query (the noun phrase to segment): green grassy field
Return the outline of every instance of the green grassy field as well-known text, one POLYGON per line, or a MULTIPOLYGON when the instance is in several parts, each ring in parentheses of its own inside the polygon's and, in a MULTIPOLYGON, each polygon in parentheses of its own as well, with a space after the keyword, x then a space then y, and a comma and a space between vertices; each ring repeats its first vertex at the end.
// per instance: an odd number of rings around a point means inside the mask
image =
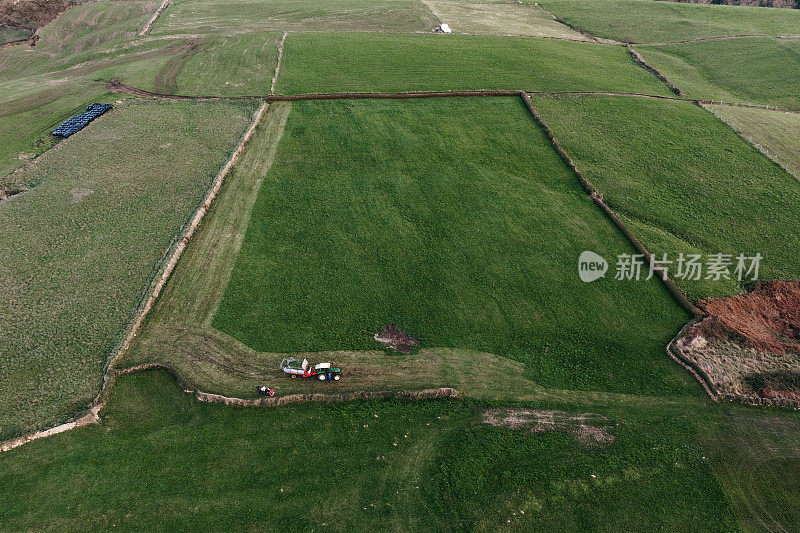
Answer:
MULTIPOLYGON (((460 400, 351 402, 245 409, 198 403, 161 370, 119 377, 109 391, 100 423, 0 453, 0 531, 118 529, 266 530, 789 531, 800 530, 800 418, 797 412, 712 403, 693 377, 663 352, 687 318, 657 281, 614 281, 616 254, 634 250, 583 192, 517 97, 402 101, 271 103, 117 370, 155 361, 168 364, 189 387, 230 396, 255 397, 257 383, 276 387, 279 395, 454 387, 460 400), (277 365, 288 354, 344 367, 344 380, 334 383, 286 379, 277 365), (552 428, 528 424, 515 431, 482 423, 484 413, 504 403, 554 421, 552 428), (390 321, 423 340, 421 349, 410 355, 385 353, 370 335, 390 321), (605 279, 586 284, 577 279, 577 258, 584 249, 598 252, 611 263, 605 279)), ((24 186, 32 189, 0 204, 0 440, 52 425, 83 411, 100 388, 104 366, 171 245, 244 130, 257 103, 162 102, 109 94, 104 82, 112 77, 145 90, 192 95, 267 95, 282 34, 289 31, 276 93, 484 89, 672 93, 617 46, 505 35, 585 38, 552 18, 548 11, 597 36, 648 44, 636 48, 689 96, 797 107, 797 40, 777 36, 800 33, 800 11, 691 5, 645 0, 543 0, 543 6, 444 0, 173 0, 147 36, 137 36, 161 0, 99 0, 72 8, 42 30, 37 46, 0 46, 0 188, 24 186), (55 142, 48 130, 94 101, 116 103, 115 109, 72 138, 55 142), (760 36, 667 46, 656 43, 743 34, 760 36), (463 35, 426 35, 442 21, 463 35)), ((763 277, 796 277, 800 183, 735 134, 734 129, 797 173, 799 115, 710 105, 716 116, 690 103, 624 98, 536 97, 533 101, 566 150, 638 237, 655 253, 761 252, 763 277)), ((741 291, 738 282, 678 282, 692 298, 741 291)))
MULTIPOLYGON (((205 391, 238 397, 254 397, 256 386, 267 382, 277 385, 281 394, 313 392, 333 392, 328 384, 285 379, 278 365, 286 354, 258 352, 210 326, 228 281, 248 225, 257 194, 270 168, 290 109, 290 104, 276 103, 269 106, 242 156, 228 176, 217 198, 181 259, 143 328, 130 348, 117 363, 116 368, 127 368, 147 363, 165 363, 174 368, 188 385, 205 391)), ((418 390, 426 388, 453 387, 466 397, 511 401, 538 399, 564 401, 576 398, 576 392, 546 389, 528 379, 525 364, 501 356, 473 350, 440 348, 419 350, 416 354, 388 357, 383 350, 321 352, 294 355, 315 360, 331 359, 346 369, 348 379, 338 382, 335 391, 351 392, 381 390, 418 390)), ((586 392, 581 396, 595 403, 608 401, 613 395, 586 392)), ((680 374, 685 381, 692 382, 688 375, 680 374)))
POLYGON ((371 336, 392 321, 422 340, 422 346, 470 349, 514 357, 527 363, 527 375, 538 383, 554 387, 656 393, 681 391, 685 386, 679 370, 663 354, 665 344, 687 318, 657 283, 581 282, 577 274, 577 257, 588 248, 610 257, 631 249, 582 191, 517 98, 399 102, 295 103, 274 164, 262 185, 242 247, 213 325, 259 351, 278 352, 380 349, 371 336))
POLYGON ((707 108, 747 139, 759 146, 772 158, 793 174, 796 178, 800 179, 800 114, 779 112, 770 110, 734 107, 710 104, 707 108))
MULTIPOLYGON (((165 372, 149 372, 119 379, 103 412, 102 426, 86 428, 38 442, 0 456, 0 490, 5 494, 0 519, 7 529, 162 529, 368 530, 381 529, 531 529, 651 531, 655 529, 731 531, 737 524, 708 459, 710 448, 697 439, 698 426, 716 418, 713 411, 700 416, 675 409, 636 410, 619 407, 596 412, 614 441, 589 447, 577 441, 568 428, 538 434, 481 424, 483 409, 480 404, 452 401, 407 402, 393 401, 291 406, 278 409, 239 409, 199 403, 182 393, 165 372)), ((797 421, 778 414, 789 430, 777 435, 785 454, 796 454, 797 421)), ((741 416, 742 409, 729 409, 728 416, 741 416)))
POLYGON ((152 0, 139 1, 135 0, 104 0, 96 2, 89 2, 71 8, 66 11, 52 23, 47 25, 38 32, 42 39, 36 45, 52 54, 75 54, 96 46, 122 38, 132 38, 150 17, 156 6, 156 2, 152 0))
POLYGON ((355 34, 310 34, 289 34, 286 41, 277 92, 290 93, 356 91, 467 90, 485 89, 574 91, 589 90, 671 94, 658 80, 635 65, 621 47, 541 39, 475 36, 355 34))
MULTIPOLYGON (((794 243, 800 236, 795 214, 800 211, 800 184, 711 114, 690 103, 614 97, 535 97, 534 104, 553 129, 559 142, 588 179, 596 185, 610 205, 629 219, 638 222, 633 230, 656 255, 701 250, 705 253, 762 254, 761 278, 796 278, 800 272, 800 264, 794 252, 794 243)), ((737 289, 730 284, 707 281, 698 283, 675 280, 695 298, 728 293, 737 289)))
POLYGON ((204 95, 210 94, 226 96, 255 95, 268 94, 277 62, 279 33, 267 34, 259 33, 215 39, 200 44, 200 50, 186 59, 176 80, 177 91, 181 94, 204 95))
POLYGON ((780 35, 785 34, 800 35, 800 13, 796 10, 735 6, 705 5, 647 0, 541 0, 540 4, 548 11, 569 23, 596 36, 627 42, 646 43, 669 42, 712 37, 751 34, 780 35))
POLYGON ((7 438, 60 420, 85 407, 99 390, 103 365, 145 292, 174 236, 195 210, 212 179, 236 143, 249 118, 249 108, 230 104, 149 104, 127 101, 1 182, 0 186, 22 186, 34 188, 0 204, 0 278, 4 287, 0 321, 0 354, 0 436, 7 438))
POLYGON ((311 0, 295 0, 288 2, 281 0, 244 0, 233 3, 220 0, 174 0, 164 11, 152 30, 152 34, 177 33, 212 33, 218 35, 229 35, 242 33, 281 30, 354 30, 411 32, 416 31, 431 31, 439 24, 429 9, 417 0, 329 0, 322 2, 311 0))
POLYGON ((539 7, 527 4, 505 3, 479 3, 445 0, 422 0, 428 6, 438 19, 449 24, 455 34, 502 35, 518 35, 586 41, 587 37, 554 20, 553 16, 539 7))
POLYGON ((699 98, 739 101, 783 106, 800 110, 800 39, 782 39, 766 37, 719 40, 644 48, 640 50, 648 62, 657 68, 663 73, 688 96, 699 98))

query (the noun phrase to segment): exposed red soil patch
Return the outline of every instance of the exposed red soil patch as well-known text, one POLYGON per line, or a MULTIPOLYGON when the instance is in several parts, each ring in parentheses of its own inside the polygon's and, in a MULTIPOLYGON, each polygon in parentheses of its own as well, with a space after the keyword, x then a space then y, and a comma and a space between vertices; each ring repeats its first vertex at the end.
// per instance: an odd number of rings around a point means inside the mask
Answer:
POLYGON ((390 349, 404 353, 410 353, 414 347, 419 346, 419 340, 405 333, 394 324, 390 324, 374 335, 374 339, 390 349))
POLYGON ((719 340, 733 341, 745 347, 761 350, 783 355, 800 354, 800 281, 771 281, 763 282, 752 291, 746 294, 722 298, 712 298, 701 301, 699 305, 709 313, 709 319, 702 321, 692 332, 694 336, 701 335, 710 343, 719 340))

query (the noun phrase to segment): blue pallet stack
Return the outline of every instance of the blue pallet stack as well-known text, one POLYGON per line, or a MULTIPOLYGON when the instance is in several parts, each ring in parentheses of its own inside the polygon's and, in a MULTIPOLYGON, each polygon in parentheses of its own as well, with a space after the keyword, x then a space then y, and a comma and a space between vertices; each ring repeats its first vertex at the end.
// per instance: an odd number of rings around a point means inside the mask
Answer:
POLYGON ((111 109, 113 106, 109 104, 91 103, 87 108, 87 112, 71 117, 56 128, 50 132, 52 134, 66 138, 82 129, 94 119, 111 109))

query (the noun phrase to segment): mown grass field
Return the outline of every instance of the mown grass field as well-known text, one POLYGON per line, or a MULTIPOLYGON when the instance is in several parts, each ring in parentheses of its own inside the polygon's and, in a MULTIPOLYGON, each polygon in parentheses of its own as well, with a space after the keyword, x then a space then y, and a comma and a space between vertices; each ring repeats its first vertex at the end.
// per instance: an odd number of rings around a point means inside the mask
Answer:
POLYGON ((664 356, 663 348, 687 318, 658 283, 581 282, 576 272, 579 253, 589 248, 607 257, 630 251, 628 244, 590 201, 517 98, 412 101, 295 102, 274 163, 261 188, 232 275, 212 324, 260 352, 287 352, 380 349, 372 335, 391 322, 422 341, 422 346, 470 349, 508 356, 527 363, 527 375, 536 382, 551 387, 658 393, 686 390, 680 371, 664 356))
POLYGON ((315 31, 324 30, 363 30, 389 32, 432 31, 438 23, 431 11, 419 0, 329 0, 322 2, 311 0, 294 0, 290 2, 279 0, 244 0, 233 3, 222 0, 174 0, 166 9, 153 28, 152 34, 179 33, 213 33, 219 35, 228 35, 252 32, 299 29, 315 31))
POLYGON ((538 37, 548 37, 584 41, 589 39, 578 32, 556 21, 552 15, 539 7, 528 4, 506 3, 480 3, 446 0, 422 0, 441 22, 448 23, 454 33, 459 34, 500 35, 520 35, 538 37))
POLYGON ((640 49, 647 61, 662 72, 688 96, 698 98, 739 101, 761 104, 777 105, 800 110, 800 39, 781 39, 772 37, 735 39, 668 45, 640 49))
POLYGON ((800 179, 800 114, 792 113, 787 113, 771 110, 732 107, 719 105, 710 105, 705 107, 754 144, 761 146, 768 156, 776 161, 793 174, 796 178, 800 179))
MULTIPOLYGON (((762 254, 760 277, 765 278, 796 278, 800 272, 800 262, 794 252, 794 244, 800 236, 796 215, 800 210, 800 185, 795 178, 778 167, 709 112, 690 103, 619 97, 534 97, 534 104, 554 131, 559 142, 584 174, 602 193, 609 204, 633 223, 633 230, 656 256, 667 252, 670 256, 701 250, 705 253, 762 254)), ((730 293, 737 290, 733 283, 702 280, 698 283, 675 280, 694 298, 730 293)))
POLYGON ((290 34, 287 38, 276 92, 292 94, 314 92, 373 91, 393 92, 419 90, 468 90, 491 89, 542 91, 579 91, 586 90, 632 92, 666 95, 671 93, 655 78, 633 63, 624 49, 619 47, 544 39, 478 36, 359 34, 309 34, 290 34))
POLYGON ((624 42, 647 43, 669 42, 712 37, 758 34, 771 35, 800 35, 800 13, 796 10, 716 5, 704 5, 646 0, 541 0, 540 4, 548 11, 569 23, 596 36, 624 42))
POLYGON ((64 141, 0 183, 4 187, 34 187, 0 204, 0 277, 3 287, 3 304, 0 308, 0 354, 0 434, 4 439, 61 420, 86 407, 99 390, 104 363, 150 283, 173 238, 195 210, 211 180, 226 159, 249 120, 250 108, 231 104, 149 104, 126 100, 81 132, 64 141))
MULTIPOLYGON (((180 391, 166 372, 148 372, 119 379, 99 425, 34 443, 0 456, 0 488, 5 496, 0 515, 4 527, 14 530, 36 528, 44 524, 53 529, 272 529, 341 531, 385 529, 416 530, 533 529, 650 531, 654 529, 728 531, 736 528, 735 518, 713 473, 708 444, 698 441, 698 426, 712 417, 662 408, 647 410, 615 408, 599 411, 615 441, 588 447, 565 430, 533 434, 482 424, 482 404, 453 401, 404 402, 396 401, 296 405, 277 409, 239 409, 199 403, 180 391)), ((796 422, 780 415, 787 430, 777 436, 786 454, 797 456, 796 422)))

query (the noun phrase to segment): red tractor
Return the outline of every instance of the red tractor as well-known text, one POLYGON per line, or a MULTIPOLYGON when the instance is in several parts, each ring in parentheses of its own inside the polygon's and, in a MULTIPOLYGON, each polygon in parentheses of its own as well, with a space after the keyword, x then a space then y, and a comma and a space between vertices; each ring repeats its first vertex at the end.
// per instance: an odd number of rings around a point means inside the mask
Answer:
POLYGON ((299 364, 295 359, 290 357, 282 360, 281 365, 284 374, 293 378, 302 377, 311 377, 315 376, 321 381, 337 381, 341 379, 341 369, 332 367, 330 362, 311 365, 306 358, 299 364))

